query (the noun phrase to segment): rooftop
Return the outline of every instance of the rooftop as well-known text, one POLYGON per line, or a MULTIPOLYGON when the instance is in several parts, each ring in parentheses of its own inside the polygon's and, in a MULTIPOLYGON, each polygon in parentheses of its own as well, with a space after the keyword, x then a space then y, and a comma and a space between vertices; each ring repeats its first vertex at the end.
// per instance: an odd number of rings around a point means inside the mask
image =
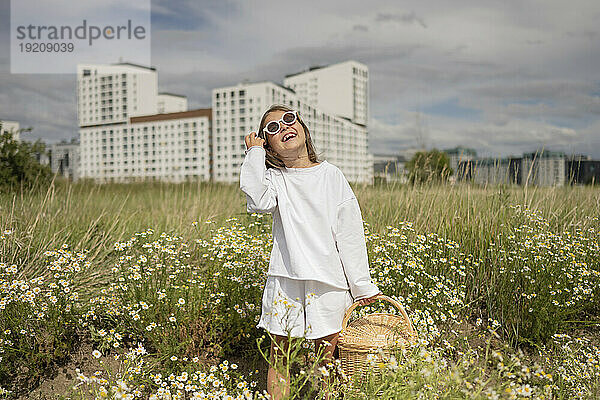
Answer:
POLYGON ((162 114, 157 114, 142 116, 130 117, 130 123, 140 123, 145 122, 166 120, 179 119, 191 118, 198 117, 207 117, 212 120, 212 108, 205 108, 203 109, 198 109, 181 112, 168 113, 162 114))
POLYGON ((116 65, 129 66, 144 69, 150 70, 152 71, 156 71, 156 68, 154 67, 150 67, 132 63, 126 62, 121 62, 117 63, 110 64, 112 65, 116 65))
POLYGON ((345 61, 323 65, 318 65, 310 66, 309 68, 302 71, 286 75, 285 74, 285 78, 289 78, 298 75, 305 73, 310 72, 321 69, 340 65, 345 64, 351 63, 356 65, 360 65, 364 66, 365 65, 355 60, 347 60, 345 61))
POLYGON ((561 151, 553 151, 542 149, 533 152, 523 153, 524 157, 531 158, 547 158, 562 157, 566 157, 566 153, 561 151))
POLYGON ((327 66, 328 65, 319 65, 315 66, 312 66, 305 70, 298 72, 290 74, 285 75, 285 79, 286 78, 292 77, 303 73, 309 72, 323 68, 327 66))
POLYGON ((183 98, 187 98, 187 96, 176 94, 168 92, 160 92, 157 94, 161 95, 165 95, 178 97, 183 98))
POLYGON ((446 154, 451 155, 462 155, 477 156, 475 149, 458 146, 457 147, 443 150, 446 154))

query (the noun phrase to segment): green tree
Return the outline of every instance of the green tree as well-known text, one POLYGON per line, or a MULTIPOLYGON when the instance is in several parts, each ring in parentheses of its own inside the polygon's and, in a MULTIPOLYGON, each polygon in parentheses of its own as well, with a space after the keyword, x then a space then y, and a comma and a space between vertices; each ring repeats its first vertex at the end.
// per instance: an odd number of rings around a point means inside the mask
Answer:
POLYGON ((436 149, 428 151, 420 151, 416 153, 407 164, 406 168, 407 168, 409 175, 409 181, 414 184, 419 183, 435 183, 446 182, 453 173, 447 154, 436 149))
MULTIPOLYGON (((2 124, 0 123, 0 164, 0 190, 4 190, 20 186, 31 187, 38 186, 45 186, 51 182, 52 174, 50 167, 47 165, 42 165, 38 160, 38 156, 46 153, 45 146, 39 139, 32 143, 21 140, 15 140, 13 137, 13 132, 2 132, 2 124)), ((20 131, 28 131, 31 129, 24 129, 20 131)))

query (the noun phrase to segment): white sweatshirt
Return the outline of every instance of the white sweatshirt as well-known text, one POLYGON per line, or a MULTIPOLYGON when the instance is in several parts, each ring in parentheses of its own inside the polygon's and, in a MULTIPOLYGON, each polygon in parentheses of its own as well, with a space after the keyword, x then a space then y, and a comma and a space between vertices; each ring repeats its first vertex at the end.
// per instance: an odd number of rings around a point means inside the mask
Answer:
POLYGON ((247 196, 247 212, 273 213, 273 242, 268 275, 304 280, 315 280, 343 289, 349 289, 354 300, 370 297, 380 292, 371 279, 362 218, 359 204, 347 180, 339 168, 325 161, 309 168, 266 168, 265 162, 266 150, 261 146, 252 146, 247 151, 240 171, 240 188, 247 196))

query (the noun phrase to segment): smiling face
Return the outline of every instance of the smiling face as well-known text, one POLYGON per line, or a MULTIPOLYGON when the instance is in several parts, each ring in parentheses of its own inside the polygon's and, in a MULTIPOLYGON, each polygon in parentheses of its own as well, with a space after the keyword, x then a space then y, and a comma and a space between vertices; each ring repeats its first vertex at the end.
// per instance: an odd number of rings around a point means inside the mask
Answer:
POLYGON ((281 122, 280 120, 285 111, 272 111, 265 117, 265 126, 272 121, 280 121, 281 128, 277 134, 272 135, 265 132, 264 133, 271 148, 278 154, 285 157, 288 157, 296 155, 307 149, 305 143, 306 139, 305 132, 298 119, 291 125, 287 125, 281 122))

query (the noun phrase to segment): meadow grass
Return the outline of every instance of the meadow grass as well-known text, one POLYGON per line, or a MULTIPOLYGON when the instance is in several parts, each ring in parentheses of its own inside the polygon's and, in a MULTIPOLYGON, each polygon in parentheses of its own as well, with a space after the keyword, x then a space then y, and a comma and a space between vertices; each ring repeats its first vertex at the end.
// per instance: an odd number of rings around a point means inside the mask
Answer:
MULTIPOLYGON (((110 184, 105 185, 75 184, 59 180, 46 190, 11 193, 0 193, 0 227, 8 227, 18 233, 14 240, 19 243, 10 251, 4 250, 4 262, 17 265, 21 271, 31 276, 44 272, 42 252, 58 248, 67 242, 72 250, 86 250, 88 261, 101 265, 111 251, 113 243, 147 228, 188 237, 193 232, 205 236, 210 228, 203 224, 192 226, 192 222, 211 220, 220 225, 226 219, 232 217, 246 218, 245 199, 237 184, 193 183, 175 185, 166 183, 110 184)), ((554 231, 572 231, 598 225, 592 218, 600 215, 600 193, 597 188, 580 186, 543 188, 535 187, 480 187, 468 185, 446 186, 415 186, 391 184, 373 185, 352 184, 359 201, 363 218, 374 233, 384 232, 386 226, 394 226, 403 221, 410 221, 418 233, 434 233, 459 243, 464 251, 475 256, 485 258, 490 244, 499 234, 506 233, 511 228, 504 224, 510 212, 509 205, 519 205, 539 211, 554 231)), ((101 277, 105 271, 99 270, 89 274, 87 288, 105 284, 101 277)), ((481 279, 487 279, 484 271, 481 279)))
MULTIPOLYGON (((0 370, 0 388, 13 382, 12 389, 25 390, 44 376, 44 370, 65 359, 80 340, 90 340, 104 354, 132 346, 127 372, 109 382, 80 376, 80 383, 97 386, 96 393, 126 391, 127 383, 153 381, 160 386, 166 383, 181 391, 180 383, 192 375, 199 388, 207 383, 196 363, 214 363, 224 376, 208 375, 213 388, 248 397, 249 375, 231 378, 227 364, 216 364, 218 359, 235 355, 256 366, 257 320, 271 243, 271 217, 245 213, 245 197, 236 184, 189 183, 176 185, 160 183, 93 185, 56 181, 47 190, 0 194, 0 275, 2 286, 0 348, 5 365, 0 370), (15 371, 32 379, 15 382, 15 371)), ((400 301, 408 310, 423 340, 414 357, 401 356, 383 361, 393 375, 361 392, 374 394, 383 391, 393 398, 448 391, 447 398, 530 397, 546 398, 599 393, 600 351, 594 341, 599 321, 600 271, 600 195, 594 187, 478 187, 469 185, 420 187, 385 185, 352 185, 361 207, 373 277, 384 293, 400 301), (515 353, 523 345, 530 350, 526 358, 515 353), (498 342, 494 349, 489 348, 492 338, 498 342), (471 349, 471 342, 479 342, 478 349, 471 349), (537 352, 540 364, 531 357, 537 352)), ((362 308, 358 314, 382 309, 381 304, 362 308)))
MULTIPOLYGON (((232 216, 242 217, 246 215, 244 195, 236 184, 197 183, 193 184, 144 183, 134 184, 80 185, 58 180, 47 191, 8 193, 0 193, 0 227, 10 227, 20 234, 19 254, 5 255, 7 261, 35 269, 42 252, 69 243, 73 249, 87 249, 92 251, 88 258, 104 257, 114 242, 149 227, 162 232, 176 232, 182 235, 198 230, 191 225, 192 221, 214 220, 218 224, 232 216)), ((457 242, 469 253, 484 255, 491 238, 508 229, 502 225, 509 213, 508 205, 519 205, 539 211, 555 231, 585 229, 594 224, 592 218, 600 215, 600 192, 597 188, 580 186, 543 188, 535 187, 479 187, 468 185, 446 186, 368 185, 352 184, 360 204, 363 218, 374 232, 383 232, 386 226, 394 226, 403 221, 410 221, 418 232, 434 233, 457 242)), ((208 233, 208 228, 200 225, 201 234, 208 233)))

